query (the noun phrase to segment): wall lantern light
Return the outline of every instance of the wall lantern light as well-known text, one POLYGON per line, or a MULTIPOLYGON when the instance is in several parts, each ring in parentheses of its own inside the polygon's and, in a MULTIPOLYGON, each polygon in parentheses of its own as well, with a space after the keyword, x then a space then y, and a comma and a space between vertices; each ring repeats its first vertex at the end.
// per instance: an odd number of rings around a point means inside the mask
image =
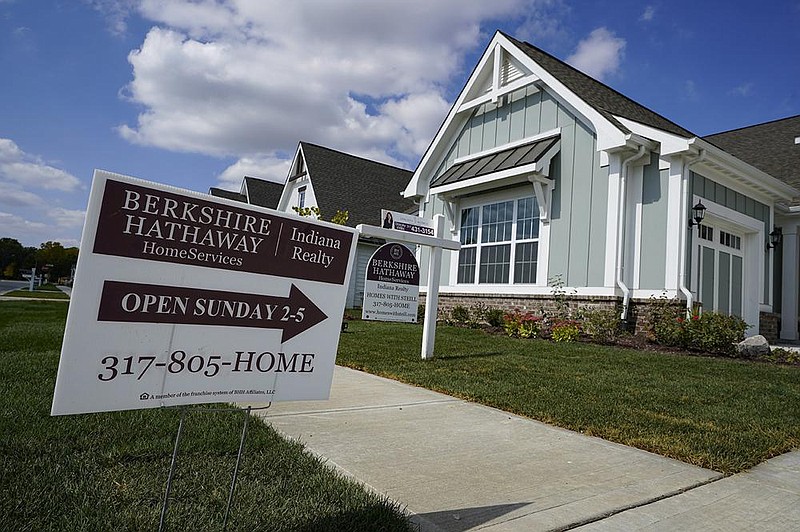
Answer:
POLYGON ((767 250, 774 248, 782 243, 782 229, 775 227, 769 235, 769 241, 766 245, 767 250))
POLYGON ((689 230, 695 225, 700 225, 704 218, 706 207, 699 201, 692 209, 692 217, 689 221, 689 230))

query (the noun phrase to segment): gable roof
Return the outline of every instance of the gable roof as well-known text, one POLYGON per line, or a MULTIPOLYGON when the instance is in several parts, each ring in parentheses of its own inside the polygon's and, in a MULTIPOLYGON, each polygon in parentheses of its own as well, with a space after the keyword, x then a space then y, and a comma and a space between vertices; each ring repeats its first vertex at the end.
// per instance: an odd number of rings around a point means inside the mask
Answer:
POLYGON ((705 140, 738 158, 796 188, 800 190, 800 144, 795 144, 795 139, 800 138, 800 115, 795 116, 715 134, 704 137, 705 140))
POLYGON ((243 202, 247 201, 246 195, 236 192, 223 189, 216 187, 210 187, 209 194, 216 197, 221 197, 227 199, 243 202))
POLYGON ((402 197, 401 192, 412 176, 412 172, 386 164, 373 161, 306 142, 300 142, 300 147, 319 207, 322 211, 325 218, 329 218, 338 210, 345 210, 349 212, 348 226, 363 224, 377 225, 380 221, 380 208, 401 212, 406 212, 415 208, 413 201, 402 197))
POLYGON ((620 116, 683 137, 689 138, 697 136, 689 131, 604 84, 531 44, 527 42, 517 40, 504 33, 499 32, 529 57, 557 79, 576 95, 599 112, 623 132, 630 133, 629 129, 617 120, 614 116, 620 116))
POLYGON ((269 208, 276 209, 285 184, 265 180, 253 177, 245 176, 242 187, 242 193, 247 196, 244 201, 248 201, 251 204, 269 208))

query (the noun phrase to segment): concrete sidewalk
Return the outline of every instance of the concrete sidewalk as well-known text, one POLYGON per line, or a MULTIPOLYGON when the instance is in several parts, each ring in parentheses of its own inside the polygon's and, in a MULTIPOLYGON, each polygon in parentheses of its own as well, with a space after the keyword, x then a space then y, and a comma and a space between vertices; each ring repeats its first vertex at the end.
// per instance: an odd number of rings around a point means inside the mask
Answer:
POLYGON ((800 453, 789 454, 788 469, 756 476, 758 471, 725 479, 715 472, 625 446, 562 429, 419 388, 337 366, 330 401, 278 403, 261 415, 281 433, 302 442, 342 471, 406 506, 424 531, 461 531, 483 529, 498 531, 562 530, 586 526, 586 530, 689 529, 736 529, 742 512, 758 498, 757 511, 762 513, 757 525, 768 524, 775 530, 796 530, 800 521, 800 477, 797 472, 800 453), (770 521, 762 520, 778 512, 784 515, 770 521), (713 512, 718 505, 724 512, 713 512))

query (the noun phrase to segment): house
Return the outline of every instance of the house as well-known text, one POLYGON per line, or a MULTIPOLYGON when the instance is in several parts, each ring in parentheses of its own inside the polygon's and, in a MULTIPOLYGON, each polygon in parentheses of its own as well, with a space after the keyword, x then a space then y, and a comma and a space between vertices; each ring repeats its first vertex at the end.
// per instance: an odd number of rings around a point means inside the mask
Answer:
MULTIPOLYGON (((797 199, 800 195, 798 173, 798 118, 702 138, 530 44, 496 32, 402 194, 419 204, 419 216, 444 215, 452 238, 463 244, 459 252, 444 252, 439 306, 482 304, 500 308, 535 308, 552 303, 555 289, 583 306, 621 308, 622 317, 639 326, 647 303, 661 297, 679 300, 688 307, 740 315, 749 325, 748 334, 760 332, 773 338, 797 339, 798 273, 797 199), (780 226, 783 231, 783 246, 769 247, 780 226), (692 217, 695 205, 705 214, 698 225, 692 217), (775 164, 772 159, 788 157, 791 162, 775 164)), ((426 273, 427 251, 421 250, 421 271, 426 273)))
MULTIPOLYGON (((706 140, 795 188, 800 190, 800 115, 707 136, 706 140)), ((775 220, 776 229, 781 235, 781 242, 773 247, 773 312, 780 315, 780 339, 798 341, 798 295, 800 284, 798 273, 800 269, 800 247, 798 241, 800 221, 800 202, 796 197, 793 203, 776 203, 775 220)))
MULTIPOLYGON (((403 212, 416 212, 417 206, 400 194, 411 178, 412 172, 386 164, 377 162, 306 142, 300 142, 290 165, 288 176, 283 184, 248 177, 244 178, 240 193, 214 188, 210 189, 210 194, 266 207, 288 213, 297 214, 294 208, 317 207, 320 211, 322 219, 329 220, 338 211, 348 211, 347 225, 353 227, 359 224, 379 225, 381 221, 381 209, 403 212)), ((365 273, 368 260, 383 241, 361 237, 358 242, 354 270, 348 291, 346 307, 360 307, 363 299, 365 273)))
POLYGON ((274 209, 277 205, 279 199, 284 187, 283 184, 265 180, 253 177, 245 176, 239 193, 215 187, 210 188, 209 193, 213 196, 222 197, 233 200, 274 209))

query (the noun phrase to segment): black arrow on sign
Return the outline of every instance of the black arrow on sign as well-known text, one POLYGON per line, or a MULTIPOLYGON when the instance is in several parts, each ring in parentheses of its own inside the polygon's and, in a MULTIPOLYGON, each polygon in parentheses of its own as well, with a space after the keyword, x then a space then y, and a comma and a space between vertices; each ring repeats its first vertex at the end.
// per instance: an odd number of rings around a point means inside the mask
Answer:
POLYGON ((251 327, 282 330, 282 343, 313 327, 327 318, 326 314, 317 306, 295 285, 291 285, 288 297, 233 292, 114 281, 104 281, 97 321, 140 323, 160 323, 217 326, 251 327))

